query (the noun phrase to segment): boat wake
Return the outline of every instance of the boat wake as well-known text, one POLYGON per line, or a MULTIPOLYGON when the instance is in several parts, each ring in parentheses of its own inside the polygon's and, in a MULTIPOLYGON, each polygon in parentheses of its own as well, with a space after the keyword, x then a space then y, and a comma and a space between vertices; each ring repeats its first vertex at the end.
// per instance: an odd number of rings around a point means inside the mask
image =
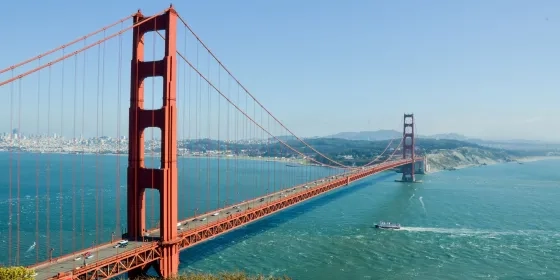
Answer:
POLYGON ((36 242, 32 242, 34 243, 29 247, 25 253, 26 254, 30 253, 31 251, 35 249, 36 245, 36 242))
POLYGON ((422 198, 424 197, 420 196, 419 199, 419 200, 421 204, 424 212, 427 216, 427 212, 422 198))
POLYGON ((529 230, 507 231, 502 231, 488 230, 478 229, 456 228, 443 228, 421 227, 402 227, 396 231, 421 232, 434 233, 456 235, 470 236, 481 235, 490 235, 494 236, 499 235, 520 235, 543 234, 557 234, 556 232, 540 230, 529 230))

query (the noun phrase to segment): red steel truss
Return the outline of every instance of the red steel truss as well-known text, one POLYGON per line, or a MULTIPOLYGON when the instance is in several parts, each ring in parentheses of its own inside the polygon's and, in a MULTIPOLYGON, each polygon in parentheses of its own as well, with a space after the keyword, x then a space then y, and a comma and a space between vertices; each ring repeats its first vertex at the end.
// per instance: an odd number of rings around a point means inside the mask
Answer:
POLYGON ((161 259, 162 255, 161 248, 157 242, 151 242, 146 245, 133 250, 124 252, 111 258, 104 259, 100 261, 75 270, 71 272, 73 279, 89 280, 102 279, 108 279, 130 271, 137 269, 142 271, 149 267, 153 262, 161 259))

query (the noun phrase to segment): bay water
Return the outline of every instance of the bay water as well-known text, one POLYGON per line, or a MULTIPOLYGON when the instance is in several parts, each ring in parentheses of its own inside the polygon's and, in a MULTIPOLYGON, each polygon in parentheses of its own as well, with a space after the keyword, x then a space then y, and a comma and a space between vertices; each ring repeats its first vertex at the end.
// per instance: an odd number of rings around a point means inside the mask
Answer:
MULTIPOLYGON (((299 279, 560 279, 560 205, 556 202, 560 197, 560 161, 545 160, 523 164, 509 163, 433 173, 420 177, 422 183, 407 184, 394 182, 400 174, 385 172, 322 196, 186 250, 180 254, 180 270, 184 272, 213 272, 241 270, 251 274, 284 275, 299 279), (401 230, 377 230, 372 225, 381 220, 401 223, 401 230)), ((0 153, 0 217, 0 263, 5 265, 18 263, 27 265, 47 258, 49 249, 53 248, 53 256, 110 240, 112 234, 119 235, 126 222, 126 157, 85 155, 45 155, 0 153), (19 246, 17 246, 17 184, 20 188, 19 246), (50 234, 46 234, 48 220, 50 234), (10 204, 9 186, 12 191, 10 204)), ((290 167, 283 163, 254 160, 229 160, 182 158, 179 163, 179 216, 183 218, 325 176, 341 172, 320 167, 290 167)), ((158 216, 157 193, 148 192, 146 199, 148 225, 156 226, 158 216)))

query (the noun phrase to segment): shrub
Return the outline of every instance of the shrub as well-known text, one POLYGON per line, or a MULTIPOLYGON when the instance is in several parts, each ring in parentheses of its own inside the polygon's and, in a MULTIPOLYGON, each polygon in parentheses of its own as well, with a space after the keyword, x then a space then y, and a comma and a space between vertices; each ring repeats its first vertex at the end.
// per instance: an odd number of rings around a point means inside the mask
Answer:
POLYGON ((20 266, 16 267, 0 267, 0 280, 11 280, 15 279, 22 280, 33 280, 34 278, 33 274, 35 273, 34 270, 28 269, 24 267, 20 266))

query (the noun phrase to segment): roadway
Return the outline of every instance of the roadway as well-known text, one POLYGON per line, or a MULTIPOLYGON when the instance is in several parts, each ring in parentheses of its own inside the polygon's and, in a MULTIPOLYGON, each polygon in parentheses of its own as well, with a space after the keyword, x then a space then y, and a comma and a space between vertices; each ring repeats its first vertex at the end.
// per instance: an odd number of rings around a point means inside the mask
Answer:
POLYGON ((58 273, 71 271, 84 265, 84 257, 80 255, 88 251, 92 254, 91 258, 85 260, 85 265, 114 256, 120 253, 133 250, 140 247, 146 243, 140 242, 129 242, 128 246, 124 248, 112 248, 118 241, 113 242, 115 243, 102 245, 98 247, 88 249, 69 255, 58 258, 53 258, 51 262, 39 264, 35 270, 37 274, 35 277, 36 280, 45 280, 54 276, 58 273), (79 256, 81 259, 74 259, 79 256))
MULTIPOLYGON (((288 188, 253 199, 219 209, 218 209, 183 220, 178 223, 182 224, 178 228, 178 233, 181 233, 196 229, 214 223, 231 215, 241 214, 245 211, 265 205, 288 196, 293 195, 338 179, 339 179, 357 171, 346 173, 344 175, 337 175, 326 177, 307 183, 288 188)), ((159 229, 155 229, 148 232, 148 236, 159 236, 159 229)))

